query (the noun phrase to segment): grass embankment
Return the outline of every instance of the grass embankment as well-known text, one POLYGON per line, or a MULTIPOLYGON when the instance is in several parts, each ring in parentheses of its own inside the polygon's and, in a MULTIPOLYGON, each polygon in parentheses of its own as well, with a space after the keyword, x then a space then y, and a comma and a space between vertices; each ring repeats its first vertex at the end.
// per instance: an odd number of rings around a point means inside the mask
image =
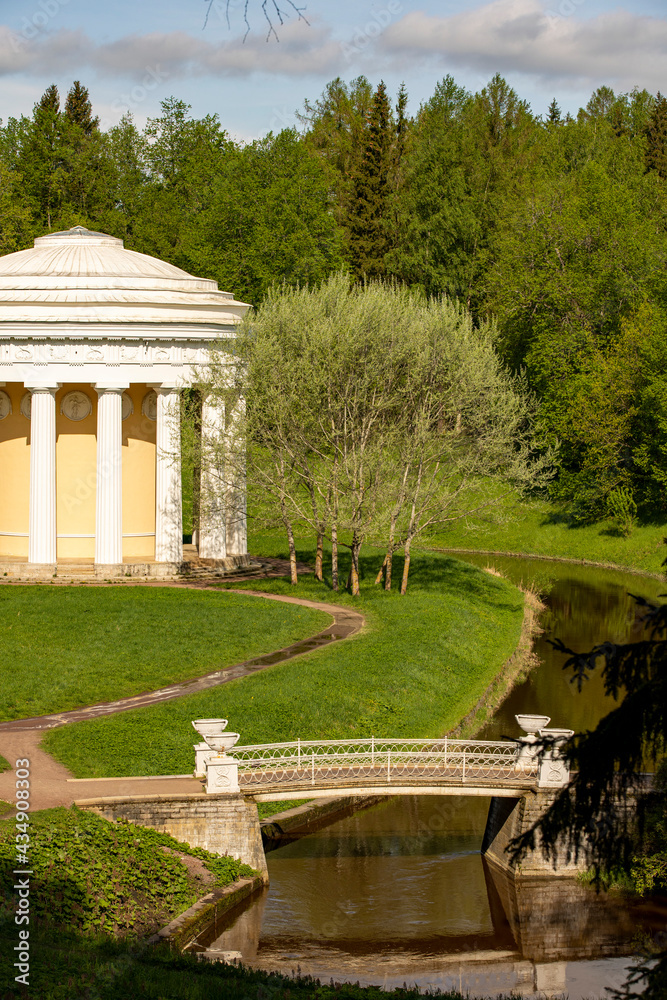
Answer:
MULTIPOLYGON (((31 918, 50 922, 55 927, 67 926, 70 930, 87 931, 101 930, 116 936, 149 934, 155 932, 216 885, 225 886, 244 875, 256 875, 253 869, 239 861, 184 844, 163 833, 124 822, 112 823, 92 813, 75 808, 47 810, 33 814, 29 826, 29 867, 32 872, 30 888, 31 918)), ((7 906, 13 902, 13 869, 26 866, 17 862, 16 822, 4 819, 0 824, 0 881, 7 906)))
POLYGON ((0 696, 0 721, 49 713, 132 695, 191 678, 276 650, 320 631, 332 620, 325 613, 237 594, 212 591, 124 586, 103 587, 66 587, 8 586, 0 588, 0 643, 4 662, 12 667, 4 672, 0 696))
POLYGON ((574 525, 552 504, 543 500, 523 501, 514 500, 496 513, 492 510, 485 516, 454 523, 444 531, 420 538, 419 547, 483 550, 589 561, 645 573, 663 574, 661 564, 667 555, 664 539, 667 534, 667 524, 653 523, 638 523, 629 537, 624 537, 610 520, 591 525, 574 525), (504 516, 511 518, 503 524, 504 516))
POLYGON ((158 705, 51 731, 42 744, 79 777, 179 773, 192 769, 192 729, 189 721, 198 717, 225 716, 244 744, 320 738, 438 736, 457 725, 473 707, 518 644, 523 617, 523 596, 513 586, 450 557, 423 554, 414 558, 408 594, 386 593, 372 584, 379 558, 372 551, 362 559, 362 596, 355 600, 305 575, 296 588, 283 579, 253 583, 254 589, 334 602, 356 608, 366 616, 366 628, 356 637, 208 691, 158 705))
MULTIPOLYGON (((304 978, 294 979, 228 964, 203 962, 190 955, 173 955, 163 947, 154 949, 143 945, 94 936, 84 936, 61 929, 56 933, 32 927, 30 940, 31 962, 30 988, 14 986, 13 949, 17 941, 16 928, 12 920, 0 924, 0 976, 6 985, 2 1000, 26 1000, 33 997, 43 1000, 127 1000, 133 996, 146 1000, 274 1000, 415 1000, 424 995, 415 989, 384 990, 379 986, 362 987, 346 983, 328 985, 304 978)), ((456 991, 440 995, 440 1000, 472 1000, 456 991)))

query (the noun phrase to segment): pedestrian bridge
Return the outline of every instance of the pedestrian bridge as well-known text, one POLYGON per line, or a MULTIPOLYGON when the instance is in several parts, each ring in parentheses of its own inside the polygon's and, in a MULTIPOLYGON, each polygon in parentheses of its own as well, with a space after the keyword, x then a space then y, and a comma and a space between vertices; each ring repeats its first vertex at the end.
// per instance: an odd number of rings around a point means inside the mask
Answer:
POLYGON ((390 794, 480 795, 517 798, 538 787, 560 787, 564 782, 563 765, 555 749, 541 756, 531 755, 521 742, 441 739, 385 740, 372 737, 367 739, 303 741, 235 747, 222 756, 211 756, 199 765, 206 774, 208 793, 238 791, 259 801, 275 801, 297 797, 319 797, 338 792, 345 795, 390 794))

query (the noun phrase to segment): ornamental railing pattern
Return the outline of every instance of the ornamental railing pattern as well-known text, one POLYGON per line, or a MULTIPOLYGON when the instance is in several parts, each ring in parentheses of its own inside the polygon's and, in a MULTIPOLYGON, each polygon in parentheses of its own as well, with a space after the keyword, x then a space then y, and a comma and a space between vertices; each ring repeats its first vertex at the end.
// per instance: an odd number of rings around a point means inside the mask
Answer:
POLYGON ((357 783, 370 784, 413 783, 424 784, 439 782, 467 784, 520 785, 534 785, 538 776, 539 764, 535 757, 520 756, 521 744, 510 742, 478 741, 447 739, 387 740, 372 738, 366 739, 306 741, 235 747, 229 754, 238 768, 238 784, 244 790, 259 786, 343 784, 357 783))

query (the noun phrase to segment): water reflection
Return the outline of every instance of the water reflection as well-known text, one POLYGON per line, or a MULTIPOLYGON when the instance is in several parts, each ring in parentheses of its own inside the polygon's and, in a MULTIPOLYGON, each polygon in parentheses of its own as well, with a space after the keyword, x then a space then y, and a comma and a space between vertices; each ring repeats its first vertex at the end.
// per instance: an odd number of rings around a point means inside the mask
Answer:
MULTIPOLYGON (((240 951, 246 961, 261 969, 300 970, 321 978, 398 986, 406 983, 489 996, 513 990, 519 995, 568 996, 572 1000, 606 996, 605 987, 620 987, 640 936, 652 937, 667 926, 667 909, 594 894, 571 880, 553 879, 514 884, 485 865, 479 853, 489 800, 451 797, 400 798, 375 806, 267 855, 271 887, 239 914, 229 929, 214 928, 201 944, 225 951, 240 951)), ((557 635, 569 646, 583 649, 601 640, 630 641, 641 639, 629 591, 652 599, 665 590, 664 582, 577 566, 483 556, 469 559, 481 565, 491 563, 514 582, 530 583, 547 595, 546 633, 536 646, 542 664, 512 692, 481 735, 486 739, 518 734, 513 715, 523 711, 551 714, 552 724, 580 730, 594 727, 614 703, 605 697, 599 676, 591 679, 580 696, 562 669, 563 659, 544 640, 557 635)))
POLYGON ((393 986, 407 982, 444 989, 458 988, 488 995, 512 989, 527 995, 546 990, 546 995, 595 996, 605 986, 622 983, 628 960, 638 933, 653 934, 664 926, 667 913, 643 904, 629 907, 620 900, 593 893, 570 879, 538 879, 517 883, 485 864, 479 853, 489 800, 452 797, 390 799, 267 855, 271 887, 241 913, 229 929, 211 931, 199 944, 217 951, 239 950, 245 961, 258 968, 307 973, 323 979, 342 979, 393 986))

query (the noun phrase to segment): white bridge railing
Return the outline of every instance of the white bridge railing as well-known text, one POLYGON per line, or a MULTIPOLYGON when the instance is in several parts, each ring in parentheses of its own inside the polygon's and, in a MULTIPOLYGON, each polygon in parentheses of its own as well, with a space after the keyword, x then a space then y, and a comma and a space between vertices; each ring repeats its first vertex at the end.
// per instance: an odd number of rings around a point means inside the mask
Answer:
POLYGON ((227 719, 203 719, 193 721, 193 725, 205 741, 195 746, 195 776, 206 778, 207 792, 263 791, 317 786, 323 788, 401 784, 478 785, 488 787, 516 786, 562 787, 569 782, 569 767, 561 749, 574 731, 544 728, 550 720, 547 716, 516 715, 516 720, 527 735, 515 741, 460 740, 447 738, 402 740, 377 738, 336 740, 296 741, 270 744, 238 746, 239 734, 226 732, 227 719))
POLYGON ((480 782, 534 784, 538 773, 538 762, 535 758, 519 761, 519 745, 509 742, 475 741, 447 739, 387 740, 372 738, 362 740, 298 741, 286 743, 234 747, 230 755, 238 769, 238 784, 243 789, 260 786, 333 784, 355 782, 382 784, 409 779, 423 784, 433 780, 446 780, 463 784, 480 782))

